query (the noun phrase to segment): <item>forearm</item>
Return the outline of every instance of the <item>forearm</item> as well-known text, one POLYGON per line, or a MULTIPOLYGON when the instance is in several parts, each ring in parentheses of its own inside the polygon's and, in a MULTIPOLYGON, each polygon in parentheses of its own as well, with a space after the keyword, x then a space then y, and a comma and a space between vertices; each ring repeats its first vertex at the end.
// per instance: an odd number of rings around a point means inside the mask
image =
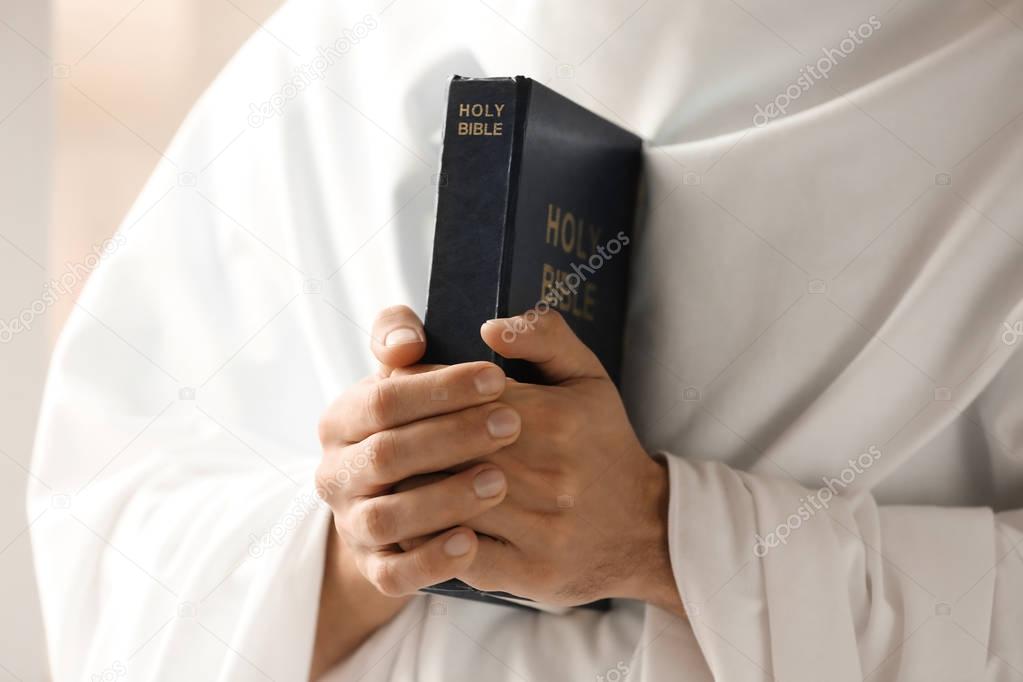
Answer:
POLYGON ((353 654, 374 631, 392 619, 408 601, 409 597, 392 598, 382 595, 362 576, 346 552, 332 524, 328 530, 328 540, 316 633, 309 680, 316 680, 333 667, 353 654))

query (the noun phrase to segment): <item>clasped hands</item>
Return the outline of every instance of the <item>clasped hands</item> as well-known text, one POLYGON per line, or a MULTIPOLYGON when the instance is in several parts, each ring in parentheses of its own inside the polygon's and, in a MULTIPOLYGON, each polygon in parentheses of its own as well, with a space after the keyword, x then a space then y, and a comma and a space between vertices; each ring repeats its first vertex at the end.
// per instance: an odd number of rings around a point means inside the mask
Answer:
POLYGON ((382 595, 398 597, 455 577, 479 589, 503 591, 552 605, 571 606, 611 597, 640 599, 679 614, 683 612, 670 565, 667 542, 667 471, 644 451, 629 422, 617 390, 592 352, 578 339, 557 312, 487 322, 480 330, 482 340, 500 356, 530 361, 538 367, 547 385, 514 382, 491 362, 472 362, 449 366, 416 365, 426 349, 422 324, 409 308, 386 308, 374 322, 372 350, 382 365, 378 374, 364 379, 338 398, 322 416, 319 432, 324 454, 316 475, 318 489, 332 509, 340 562, 353 567, 382 595))

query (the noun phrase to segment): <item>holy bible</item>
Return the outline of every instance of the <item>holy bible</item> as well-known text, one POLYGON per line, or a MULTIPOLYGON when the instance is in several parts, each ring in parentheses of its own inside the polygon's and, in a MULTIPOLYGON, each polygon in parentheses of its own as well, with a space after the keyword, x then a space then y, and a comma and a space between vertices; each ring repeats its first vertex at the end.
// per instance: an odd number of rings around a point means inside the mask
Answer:
MULTIPOLYGON (((471 78, 453 77, 449 85, 438 188, 436 227, 425 324, 427 347, 425 362, 448 364, 479 360, 493 361, 515 380, 542 383, 534 368, 525 362, 504 360, 483 343, 478 330, 486 320, 522 314, 525 326, 556 308, 580 338, 592 349, 616 384, 619 378, 630 252, 637 209, 642 162, 642 139, 527 77, 471 78)), ((501 603, 531 603, 509 594, 482 592, 454 579, 427 589, 435 593, 501 603)), ((503 333, 510 339, 524 330, 510 325, 503 333)))

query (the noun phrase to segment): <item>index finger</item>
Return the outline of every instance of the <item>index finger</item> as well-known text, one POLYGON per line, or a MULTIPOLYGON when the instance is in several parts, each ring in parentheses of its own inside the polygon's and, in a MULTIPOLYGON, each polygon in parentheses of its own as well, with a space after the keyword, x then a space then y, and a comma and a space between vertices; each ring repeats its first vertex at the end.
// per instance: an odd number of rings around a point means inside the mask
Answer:
POLYGON ((386 377, 373 382, 363 382, 353 386, 328 408, 321 422, 321 439, 352 443, 360 441, 375 433, 431 417, 454 412, 493 401, 502 394, 507 384, 504 372, 492 363, 480 361, 449 366, 432 371, 386 377))

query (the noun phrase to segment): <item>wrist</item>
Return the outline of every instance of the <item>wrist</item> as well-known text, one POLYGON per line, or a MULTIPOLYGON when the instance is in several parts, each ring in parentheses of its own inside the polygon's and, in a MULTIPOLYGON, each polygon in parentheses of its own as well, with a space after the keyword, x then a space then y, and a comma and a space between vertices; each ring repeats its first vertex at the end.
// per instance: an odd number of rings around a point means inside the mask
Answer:
POLYGON ((659 460, 650 458, 640 487, 641 522, 636 524, 637 539, 629 558, 635 565, 625 588, 624 596, 646 602, 680 616, 685 615, 672 568, 668 540, 668 505, 670 494, 669 476, 666 464, 659 460))
POLYGON ((352 653, 378 628, 395 616, 409 598, 392 598, 381 594, 362 575, 349 551, 331 524, 329 528, 316 634, 310 675, 310 679, 316 679, 352 653))

